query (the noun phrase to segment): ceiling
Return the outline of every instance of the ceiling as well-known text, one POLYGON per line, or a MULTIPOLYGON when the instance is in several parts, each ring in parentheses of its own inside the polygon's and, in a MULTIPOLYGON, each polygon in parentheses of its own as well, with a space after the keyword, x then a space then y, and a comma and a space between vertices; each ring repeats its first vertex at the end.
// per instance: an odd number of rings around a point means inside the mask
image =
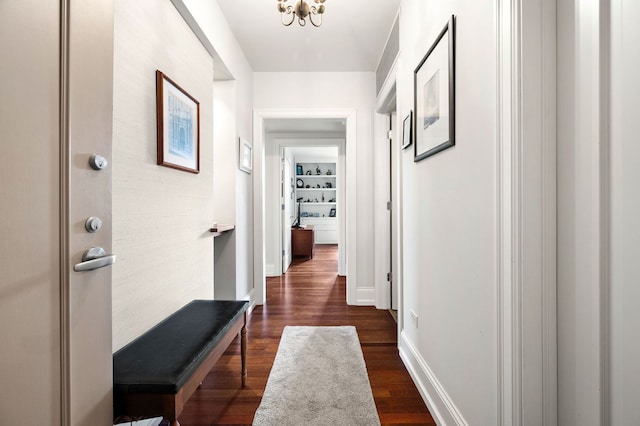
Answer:
MULTIPOLYGON (((217 0, 219 5, 248 60, 254 72, 359 72, 375 71, 387 38, 396 16, 400 0, 328 0, 324 3, 326 8, 321 27, 317 28, 307 21, 306 27, 300 27, 296 21, 289 27, 282 26, 280 14, 277 9, 278 0, 217 0)), ((287 0, 286 5, 295 5, 296 0, 287 0)), ((314 5, 313 0, 307 0, 310 5, 314 5)))

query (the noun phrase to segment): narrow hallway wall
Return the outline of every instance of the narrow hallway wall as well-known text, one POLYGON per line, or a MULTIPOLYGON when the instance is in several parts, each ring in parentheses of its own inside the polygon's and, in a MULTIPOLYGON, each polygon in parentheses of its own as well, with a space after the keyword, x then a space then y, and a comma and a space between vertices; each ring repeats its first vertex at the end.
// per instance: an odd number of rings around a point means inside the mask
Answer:
POLYGON ((113 204, 113 249, 118 255, 118 265, 113 270, 113 350, 118 349, 194 298, 213 298, 213 241, 207 231, 213 219, 212 121, 213 61, 169 0, 154 1, 144 0, 135 2, 115 1, 114 82, 113 204), (156 165, 156 68, 162 71, 200 102, 200 174, 194 174, 156 165))

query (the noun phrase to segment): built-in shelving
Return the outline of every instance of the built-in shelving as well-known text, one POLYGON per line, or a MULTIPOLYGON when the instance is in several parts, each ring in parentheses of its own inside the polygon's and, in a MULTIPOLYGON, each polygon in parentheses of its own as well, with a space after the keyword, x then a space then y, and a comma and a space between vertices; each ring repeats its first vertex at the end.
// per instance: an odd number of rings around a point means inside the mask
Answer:
POLYGON ((337 189, 338 179, 335 162, 298 162, 296 166, 295 184, 296 204, 300 209, 300 221, 302 225, 315 225, 316 243, 337 243, 338 237, 336 211, 337 213, 337 189))

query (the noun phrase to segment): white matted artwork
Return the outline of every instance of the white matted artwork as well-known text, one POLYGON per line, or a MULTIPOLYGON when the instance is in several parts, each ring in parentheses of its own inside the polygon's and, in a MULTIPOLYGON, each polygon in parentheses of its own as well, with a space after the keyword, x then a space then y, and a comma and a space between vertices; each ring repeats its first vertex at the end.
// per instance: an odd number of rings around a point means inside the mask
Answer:
POLYGON ((413 125, 414 129, 414 161, 419 161, 455 145, 455 20, 452 16, 414 72, 414 103, 415 117, 413 125))
POLYGON ((200 107, 199 102, 163 73, 157 69, 156 74, 157 108, 157 164, 194 173, 199 173, 199 117, 200 107))
POLYGON ((252 146, 250 142, 242 138, 239 138, 239 169, 247 173, 252 173, 252 146))

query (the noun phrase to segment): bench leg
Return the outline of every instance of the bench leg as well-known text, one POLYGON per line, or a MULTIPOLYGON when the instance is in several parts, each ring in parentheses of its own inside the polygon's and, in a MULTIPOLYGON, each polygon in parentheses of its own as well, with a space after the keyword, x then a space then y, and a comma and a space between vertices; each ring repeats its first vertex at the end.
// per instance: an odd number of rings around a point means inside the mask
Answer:
POLYGON ((247 342, 247 336, 246 325, 242 327, 241 334, 241 368, 242 388, 246 387, 247 372, 246 367, 247 342))

